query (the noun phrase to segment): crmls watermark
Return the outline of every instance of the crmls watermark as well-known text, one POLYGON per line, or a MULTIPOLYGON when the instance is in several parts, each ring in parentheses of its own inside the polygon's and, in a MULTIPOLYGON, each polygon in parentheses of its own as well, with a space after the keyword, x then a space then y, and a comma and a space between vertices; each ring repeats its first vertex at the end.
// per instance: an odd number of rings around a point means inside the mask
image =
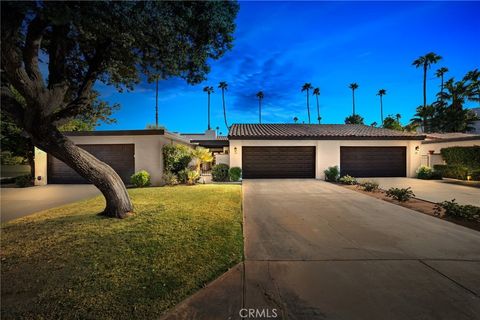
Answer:
POLYGON ((277 309, 255 308, 241 308, 239 312, 239 316, 243 319, 270 319, 277 318, 278 316, 277 309))

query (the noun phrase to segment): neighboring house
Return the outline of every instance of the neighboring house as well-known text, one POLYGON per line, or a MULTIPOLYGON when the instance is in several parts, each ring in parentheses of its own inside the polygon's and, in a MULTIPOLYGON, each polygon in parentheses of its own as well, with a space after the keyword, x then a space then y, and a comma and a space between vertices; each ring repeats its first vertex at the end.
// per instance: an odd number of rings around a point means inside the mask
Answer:
POLYGON ((229 158, 228 154, 229 146, 228 136, 218 136, 216 130, 206 130, 205 133, 181 133, 180 135, 192 143, 209 149, 215 157, 214 164, 222 163, 229 164, 229 158))
MULTIPOLYGON (((182 144, 194 147, 189 141, 179 135, 160 129, 158 130, 133 130, 111 131, 94 131, 68 132, 64 133, 76 144, 91 153, 99 159, 110 165, 119 175, 126 184, 130 184, 130 176, 137 171, 144 170, 150 172, 152 185, 157 186, 162 184, 163 164, 162 146, 166 144, 182 144)), ((72 169, 59 160, 36 148, 35 153, 35 184, 40 185, 60 183, 65 184, 88 183, 72 169)))
MULTIPOLYGON (((480 134, 480 120, 477 120, 472 124, 473 130, 469 131, 471 133, 480 134)), ((469 109, 474 112, 479 119, 480 117, 480 108, 471 108, 473 109, 469 109)))
POLYGON ((480 146, 480 134, 468 133, 430 133, 426 135, 426 140, 422 142, 420 150, 421 158, 422 156, 421 163, 422 165, 432 167, 437 164, 444 164, 444 162, 439 151, 443 148, 458 146, 480 146))
POLYGON ((311 178, 324 179, 323 171, 331 166, 339 166, 342 174, 347 174, 357 177, 414 177, 421 162, 420 150, 421 142, 425 139, 424 135, 360 125, 327 124, 323 125, 291 124, 233 124, 230 129, 228 138, 230 143, 230 167, 242 167, 244 178, 311 178))

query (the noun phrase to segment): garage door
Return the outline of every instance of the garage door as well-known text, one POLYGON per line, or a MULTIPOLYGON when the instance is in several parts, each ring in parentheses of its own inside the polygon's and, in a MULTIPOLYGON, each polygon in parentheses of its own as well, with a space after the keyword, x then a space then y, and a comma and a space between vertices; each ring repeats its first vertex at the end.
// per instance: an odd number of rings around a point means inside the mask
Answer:
POLYGON ((242 147, 242 162, 243 178, 315 178, 315 147, 242 147))
MULTIPOLYGON (((126 184, 130 184, 130 177, 134 172, 134 144, 100 144, 95 145, 77 145, 80 147, 89 152, 100 160, 111 166, 119 175, 126 184)), ((79 184, 88 183, 85 179, 80 176, 72 169, 61 161, 52 156, 48 155, 48 183, 59 184, 79 184)))
POLYGON ((406 147, 341 147, 340 151, 341 155, 340 166, 342 175, 350 175, 354 177, 406 177, 406 147))

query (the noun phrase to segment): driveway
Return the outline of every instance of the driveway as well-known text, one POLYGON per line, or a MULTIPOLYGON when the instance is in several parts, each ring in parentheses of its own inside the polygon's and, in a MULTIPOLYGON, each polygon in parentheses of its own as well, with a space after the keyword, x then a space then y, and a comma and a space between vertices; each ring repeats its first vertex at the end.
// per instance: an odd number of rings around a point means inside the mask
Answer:
POLYGON ((25 216, 33 213, 95 196, 100 194, 100 191, 92 185, 55 185, 51 185, 30 187, 30 188, 0 188, 1 198, 1 223, 5 222, 25 216))
POLYGON ((244 233, 245 237, 244 292, 243 304, 246 308, 275 309, 285 319, 480 319, 480 233, 475 231, 337 186, 316 180, 247 180, 243 182, 244 204, 244 233))
POLYGON ((418 198, 437 203, 438 202, 455 199, 459 203, 480 206, 480 188, 466 186, 453 184, 446 182, 446 180, 425 180, 410 178, 374 178, 366 180, 373 180, 377 181, 382 189, 388 189, 392 187, 403 188, 411 187, 413 191, 418 198))

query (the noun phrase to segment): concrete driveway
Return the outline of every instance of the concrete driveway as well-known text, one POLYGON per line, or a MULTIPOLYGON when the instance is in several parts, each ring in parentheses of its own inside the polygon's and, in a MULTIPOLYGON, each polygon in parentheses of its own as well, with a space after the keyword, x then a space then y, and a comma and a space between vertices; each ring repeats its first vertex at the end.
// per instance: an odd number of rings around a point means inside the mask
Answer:
POLYGON ((40 186, 25 188, 0 188, 1 200, 1 223, 5 222, 25 216, 33 213, 95 196, 100 194, 100 191, 92 185, 55 185, 40 186))
POLYGON ((322 181, 310 180, 248 180, 243 182, 245 252, 243 305, 247 308, 276 310, 285 319, 480 319, 480 233, 322 181))
POLYGON ((412 178, 372 178, 366 180, 373 180, 377 181, 382 189, 388 189, 392 187, 403 188, 411 187, 413 191, 418 198, 433 202, 440 202, 455 199, 459 203, 480 206, 480 188, 458 185, 449 183, 445 180, 424 180, 412 178))

